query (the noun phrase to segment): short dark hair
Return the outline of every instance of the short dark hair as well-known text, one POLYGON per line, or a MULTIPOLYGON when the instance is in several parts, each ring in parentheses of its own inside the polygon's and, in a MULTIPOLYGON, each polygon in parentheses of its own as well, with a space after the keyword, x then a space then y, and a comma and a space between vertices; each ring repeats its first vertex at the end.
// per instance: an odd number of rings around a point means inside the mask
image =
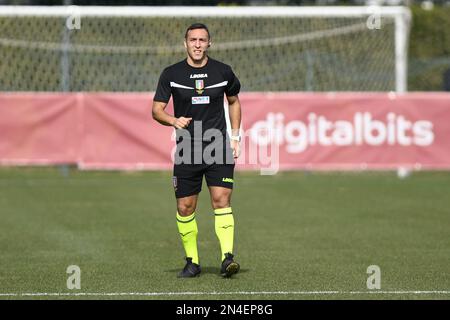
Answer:
POLYGON ((195 23, 191 25, 187 28, 187 29, 185 33, 185 39, 187 39, 188 33, 191 30, 199 29, 203 29, 207 31, 208 37, 209 40, 211 38, 210 33, 207 26, 205 24, 201 23, 195 23))

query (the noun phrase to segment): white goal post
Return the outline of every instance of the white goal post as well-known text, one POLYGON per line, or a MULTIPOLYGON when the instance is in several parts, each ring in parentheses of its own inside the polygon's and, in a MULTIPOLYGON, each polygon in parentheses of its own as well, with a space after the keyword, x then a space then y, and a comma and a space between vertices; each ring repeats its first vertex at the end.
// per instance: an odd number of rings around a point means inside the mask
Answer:
MULTIPOLYGON (((114 18, 144 18, 167 19, 162 25, 184 18, 226 19, 218 25, 217 29, 233 24, 233 20, 253 18, 255 37, 234 37, 214 43, 213 49, 231 58, 233 50, 239 49, 243 51, 236 59, 244 65, 248 49, 258 49, 258 55, 248 59, 265 61, 271 54, 270 50, 280 46, 288 46, 288 56, 280 58, 293 62, 277 65, 257 77, 265 81, 250 86, 249 91, 257 91, 267 85, 269 91, 283 90, 292 91, 297 87, 308 91, 386 91, 407 92, 407 56, 411 13, 407 7, 356 6, 352 7, 253 7, 139 7, 127 6, 121 7, 99 6, 0 6, 0 26, 15 28, 16 36, 0 31, 0 51, 17 49, 26 50, 57 51, 61 53, 62 83, 69 82, 75 67, 70 66, 78 54, 145 54, 157 56, 163 54, 180 54, 183 50, 182 45, 159 42, 154 46, 145 43, 120 41, 107 43, 92 36, 92 43, 71 40, 70 36, 56 41, 44 36, 40 39, 35 36, 25 37, 17 36, 21 27, 13 27, 11 22, 1 24, 1 18, 67 18, 75 16, 81 19, 81 27, 85 19, 114 18), (333 63, 351 67, 351 61, 362 54, 367 54, 369 72, 392 72, 392 86, 383 87, 382 82, 390 82, 386 74, 364 75, 364 62, 361 58, 359 70, 354 67, 351 78, 345 79, 346 83, 338 84, 342 75, 342 69, 330 70, 333 63), (305 64, 295 72, 300 76, 297 80, 294 73, 284 80, 281 76, 274 76, 274 70, 289 70, 295 64, 305 64), (373 36, 382 29, 386 20, 393 32, 385 31, 384 38, 373 36), (267 19, 286 19, 285 24, 275 24, 269 29, 267 19), (310 22, 296 26, 293 22, 296 18, 310 22), (304 83, 304 87, 298 85, 290 87, 291 80, 304 83), (350 56, 349 61, 342 60, 346 53, 350 56), (291 23, 295 32, 290 32, 289 27, 291 23), (379 79, 376 83, 370 77, 379 79), (340 49, 340 54, 332 55, 340 49), (282 28, 286 29, 285 33, 280 32, 282 28), (327 55, 327 49, 331 54, 327 55)), ((119 33, 119 25, 109 24, 107 28, 99 23, 98 29, 102 29, 103 36, 113 32, 119 33)), ((80 63, 96 65, 96 58, 83 57, 80 63)), ((235 33, 250 28, 246 21, 242 26, 233 26, 235 33)), ((9 70, 6 76, 16 77, 15 70, 9 70)), ((112 91, 127 90, 125 86, 111 89, 112 91)), ((0 85, 14 87, 15 82, 11 79, 10 83, 0 85)), ((154 61, 154 65, 159 66, 166 61, 154 61)), ((79 90, 73 83, 68 90, 79 90)), ((92 89, 105 90, 102 84, 92 89)), ((27 54, 23 53, 22 59, 30 59, 27 54)), ((39 61, 47 59, 43 55, 39 61)), ((53 91, 50 87, 43 91, 53 91)), ((249 73, 255 67, 249 67, 249 73)), ((160 73, 151 69, 151 73, 160 73)))

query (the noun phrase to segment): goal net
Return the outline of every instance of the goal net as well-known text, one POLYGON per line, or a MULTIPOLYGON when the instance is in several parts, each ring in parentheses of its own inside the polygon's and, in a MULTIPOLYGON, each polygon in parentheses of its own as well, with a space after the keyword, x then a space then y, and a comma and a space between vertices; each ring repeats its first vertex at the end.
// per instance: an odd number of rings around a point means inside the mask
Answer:
POLYGON ((207 24, 213 37, 209 55, 232 66, 242 83, 244 91, 406 91, 407 67, 407 49, 410 20, 409 9, 401 7, 74 7, 36 7, 0 6, 0 91, 103 91, 146 92, 155 90, 158 78, 163 68, 185 58, 183 39, 186 28, 195 21, 207 24))

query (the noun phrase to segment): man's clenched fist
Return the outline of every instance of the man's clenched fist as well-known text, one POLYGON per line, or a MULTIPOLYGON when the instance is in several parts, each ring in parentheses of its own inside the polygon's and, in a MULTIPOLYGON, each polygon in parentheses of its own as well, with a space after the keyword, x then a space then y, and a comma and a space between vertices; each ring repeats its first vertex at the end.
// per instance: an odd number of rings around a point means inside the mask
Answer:
POLYGON ((178 119, 177 117, 173 123, 173 126, 177 129, 179 129, 186 128, 189 124, 191 122, 192 118, 179 117, 178 119))

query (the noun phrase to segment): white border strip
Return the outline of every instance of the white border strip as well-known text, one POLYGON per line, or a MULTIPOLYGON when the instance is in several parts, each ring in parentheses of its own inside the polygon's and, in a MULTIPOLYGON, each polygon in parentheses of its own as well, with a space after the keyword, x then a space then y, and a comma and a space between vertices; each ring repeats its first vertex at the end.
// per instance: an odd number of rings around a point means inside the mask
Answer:
POLYGON ((228 81, 222 81, 224 82, 219 83, 209 86, 205 87, 205 89, 215 88, 225 86, 228 84, 228 81))
POLYGON ((56 296, 170 296, 215 295, 337 295, 361 295, 366 294, 405 295, 409 294, 416 295, 445 294, 450 294, 450 291, 446 290, 442 291, 422 291, 418 290, 408 291, 386 291, 375 290, 371 291, 272 291, 262 291, 258 292, 254 291, 219 292, 214 291, 212 292, 138 292, 122 293, 118 292, 108 293, 90 293, 84 292, 76 293, 78 292, 70 293, 0 293, 0 297, 40 297, 49 296, 47 297, 56 296))
POLYGON ((194 89, 193 87, 185 86, 174 82, 170 82, 170 87, 180 88, 187 89, 194 89))
POLYGON ((115 17, 143 17, 147 16, 170 17, 209 17, 213 16, 232 17, 288 17, 311 17, 315 16, 332 17, 349 17, 368 16, 375 12, 384 16, 410 15, 410 11, 407 7, 397 6, 388 7, 380 6, 327 6, 323 7, 319 6, 312 7, 278 6, 254 6, 244 7, 234 6, 230 7, 160 6, 155 7, 119 6, 0 6, 0 16, 47 16, 66 17, 75 13, 80 16, 115 17))

